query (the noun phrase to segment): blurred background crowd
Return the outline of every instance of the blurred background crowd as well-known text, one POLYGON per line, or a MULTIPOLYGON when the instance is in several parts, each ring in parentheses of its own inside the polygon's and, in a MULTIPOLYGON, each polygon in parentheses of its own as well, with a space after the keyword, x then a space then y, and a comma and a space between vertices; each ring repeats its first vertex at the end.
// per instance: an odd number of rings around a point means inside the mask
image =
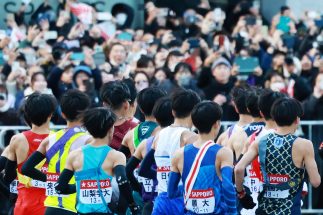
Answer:
MULTIPOLYGON (((162 5, 155 1, 145 1, 143 6, 144 14, 144 24, 140 27, 132 27, 137 11, 123 3, 115 4, 110 11, 100 11, 90 1, 86 3, 73 0, 57 0, 58 7, 54 8, 45 0, 31 15, 30 21, 25 19, 26 10, 32 1, 24 0, 14 13, 0 14, 5 20, 6 27, 0 31, 0 125, 24 125, 18 113, 24 98, 34 92, 52 94, 59 100, 62 94, 69 89, 78 89, 91 96, 92 106, 102 106, 99 94, 100 88, 106 82, 117 80, 125 80, 134 98, 138 92, 150 86, 158 86, 169 93, 180 87, 196 91, 202 98, 214 101, 222 106, 224 111, 223 121, 235 121, 238 117, 232 105, 230 91, 236 85, 245 83, 283 92, 301 101, 305 110, 303 120, 323 120, 323 18, 319 11, 303 11, 300 16, 295 16, 293 10, 287 6, 282 6, 270 20, 264 19, 259 7, 260 2, 256 0, 216 1, 201 0, 185 1, 181 4, 176 1, 165 1, 162 5)), ((323 138, 323 126, 313 127, 313 141, 317 148, 323 138)), ((59 108, 52 121, 53 124, 64 124, 59 108)), ((144 120, 137 110, 135 116, 138 120, 144 120)), ((307 132, 304 128, 302 132, 306 137, 307 132)), ((7 145, 10 136, 5 139, 7 145)))

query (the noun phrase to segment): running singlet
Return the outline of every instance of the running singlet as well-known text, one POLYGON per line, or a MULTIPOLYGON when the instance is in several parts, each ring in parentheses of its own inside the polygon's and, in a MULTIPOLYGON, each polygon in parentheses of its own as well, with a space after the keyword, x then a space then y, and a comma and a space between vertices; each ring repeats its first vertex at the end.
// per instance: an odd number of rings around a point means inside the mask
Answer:
POLYGON ((253 122, 248 125, 244 127, 244 131, 245 131, 248 137, 252 135, 254 132, 258 132, 258 134, 265 125, 265 122, 253 122))
MULTIPOLYGON (((28 177, 21 174, 21 169, 24 163, 24 162, 18 165, 17 172, 19 182, 17 188, 18 193, 18 198, 15 206, 14 215, 30 214, 43 215, 45 211, 45 208, 43 203, 45 199, 45 183, 37 180, 33 180, 28 177)), ((28 141, 29 147, 28 154, 26 160, 32 153, 36 151, 40 144, 49 134, 37 134, 31 131, 26 131, 22 133, 28 141)), ((36 167, 46 174, 47 171, 47 166, 42 162, 36 167)))
POLYGON ((168 181, 171 165, 171 160, 172 156, 176 150, 180 148, 180 144, 181 136, 183 132, 188 130, 187 128, 181 127, 176 127, 168 126, 160 131, 158 136, 157 145, 155 152, 155 159, 157 167, 158 192, 159 194, 165 192, 167 192, 167 187, 168 181))
POLYGON ((116 126, 114 126, 114 129, 113 138, 109 146, 116 150, 118 150, 120 147, 123 139, 127 132, 132 129, 136 127, 137 125, 137 123, 136 123, 131 120, 128 120, 123 123, 123 124, 116 126))
POLYGON ((156 127, 158 127, 158 124, 155 122, 150 121, 146 121, 141 123, 134 128, 133 141, 135 150, 138 147, 142 140, 149 138, 152 134, 156 127))
MULTIPOLYGON (((217 152, 223 147, 218 145, 214 145, 209 148, 204 157, 201 163, 200 168, 194 184, 190 195, 187 202, 186 208, 189 212, 185 214, 224 214, 226 210, 221 203, 222 196, 221 193, 222 187, 222 183, 216 173, 215 168, 215 163, 217 152)), ((187 179, 187 178, 199 149, 190 144, 184 147, 184 161, 183 166, 182 181, 184 185, 187 179)))
POLYGON ((82 147, 83 159, 83 166, 82 170, 75 172, 75 176, 77 193, 77 203, 76 207, 78 212, 83 214, 90 213, 106 213, 111 212, 107 205, 111 202, 112 194, 112 176, 108 175, 102 168, 102 164, 106 158, 111 149, 109 146, 105 146, 95 147, 90 145, 86 145, 82 147))
POLYGON ((296 136, 290 134, 282 136, 274 133, 270 133, 262 138, 259 143, 259 157, 261 165, 261 169, 264 179, 263 191, 260 194, 258 198, 258 209, 256 210, 256 214, 267 214, 271 215, 276 214, 286 214, 301 215, 301 195, 303 184, 304 172, 306 171, 302 168, 295 167, 292 157, 292 149, 296 136))

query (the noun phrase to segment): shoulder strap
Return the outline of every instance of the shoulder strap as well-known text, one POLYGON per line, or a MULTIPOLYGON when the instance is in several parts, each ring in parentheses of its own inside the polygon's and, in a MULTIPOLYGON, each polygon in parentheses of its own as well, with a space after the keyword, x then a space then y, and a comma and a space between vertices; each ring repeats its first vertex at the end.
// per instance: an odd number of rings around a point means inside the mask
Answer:
POLYGON ((187 204, 187 202, 192 191, 192 189, 194 185, 198 174, 200 169, 201 163, 206 153, 211 146, 215 145, 216 144, 212 141, 208 141, 201 147, 196 155, 189 173, 185 182, 185 204, 187 204))
POLYGON ((149 137, 146 141, 146 152, 147 154, 150 150, 152 146, 153 142, 155 138, 156 137, 153 136, 149 137))
POLYGON ((230 138, 234 129, 235 125, 231 125, 228 130, 228 137, 230 138))
POLYGON ((46 157, 48 163, 54 155, 62 148, 71 137, 77 133, 81 132, 85 132, 83 130, 78 127, 74 127, 69 129, 68 129, 62 136, 59 140, 57 140, 55 144, 50 148, 46 154, 46 157))

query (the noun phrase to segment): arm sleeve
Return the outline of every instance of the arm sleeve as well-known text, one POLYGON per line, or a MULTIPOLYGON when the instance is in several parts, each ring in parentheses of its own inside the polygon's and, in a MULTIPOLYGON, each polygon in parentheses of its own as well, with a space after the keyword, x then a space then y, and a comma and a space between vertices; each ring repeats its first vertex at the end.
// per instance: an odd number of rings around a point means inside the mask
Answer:
POLYGON ((129 179, 131 186, 135 191, 140 192, 141 188, 141 186, 136 179, 134 175, 134 171, 135 169, 139 164, 141 160, 133 156, 129 159, 129 160, 126 166, 126 170, 127 178, 129 179))
POLYGON ((97 68, 96 68, 92 70, 92 74, 94 81, 94 85, 96 90, 100 90, 102 84, 102 80, 101 71, 97 68))
POLYGON ((223 197, 226 204, 228 210, 226 214, 237 214, 236 201, 236 192, 233 184, 232 181, 233 168, 231 167, 223 167, 221 170, 222 179, 222 183, 223 197))
POLYGON ((154 162, 154 156, 155 150, 153 149, 151 149, 148 153, 143 160, 139 169, 139 176, 140 176, 151 179, 156 180, 157 176, 156 171, 152 169, 152 166, 154 162))
POLYGON ((76 192, 76 188, 75 184, 70 185, 68 184, 71 178, 73 177, 74 173, 73 171, 66 169, 64 169, 61 174, 59 178, 56 186, 55 187, 57 193, 62 194, 71 194, 76 192))
POLYGON ((172 199, 173 198, 179 197, 178 196, 178 184, 180 180, 181 176, 180 173, 174 172, 170 172, 168 184, 167 191, 168 189, 168 197, 172 199))
POLYGON ((129 205, 133 205, 135 204, 132 194, 131 196, 132 191, 128 180, 126 176, 125 166, 121 165, 117 165, 119 166, 114 167, 113 172, 114 170, 115 177, 117 181, 118 185, 121 195, 125 198, 129 205))
POLYGON ((131 154, 130 150, 127 146, 123 145, 121 145, 118 151, 122 152, 126 157, 126 158, 130 158, 129 157, 131 154))
POLYGON ((0 156, 0 172, 2 172, 2 171, 5 167, 7 160, 7 158, 3 156, 0 156))
POLYGON ((21 171, 22 173, 23 174, 33 179, 39 180, 45 182, 46 182, 46 174, 43 173, 39 170, 35 168, 36 165, 40 163, 44 158, 45 160, 45 155, 44 155, 38 151, 35 151, 28 159, 24 164, 22 167, 21 171))
POLYGON ((12 161, 8 159, 6 163, 5 168, 4 182, 7 186, 8 185, 17 177, 17 173, 16 171, 17 167, 17 163, 16 161, 12 161))

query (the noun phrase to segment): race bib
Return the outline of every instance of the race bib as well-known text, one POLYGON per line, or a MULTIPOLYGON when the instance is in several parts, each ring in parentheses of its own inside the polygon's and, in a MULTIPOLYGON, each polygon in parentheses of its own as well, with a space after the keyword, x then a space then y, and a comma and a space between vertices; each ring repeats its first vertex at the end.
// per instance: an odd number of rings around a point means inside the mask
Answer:
POLYGON ((269 190, 269 189, 265 191, 264 196, 265 198, 269 198, 284 199, 288 197, 289 195, 289 190, 281 190, 273 189, 269 190))
POLYGON ((214 192, 212 188, 211 188, 207 190, 192 190, 186 205, 187 210, 188 210, 197 214, 205 214, 212 213, 214 212, 215 204, 214 192))
POLYGON ((145 192, 149 193, 150 192, 157 192, 157 186, 154 186, 153 181, 154 180, 143 177, 139 177, 138 183, 139 182, 143 185, 145 192))
MULTIPOLYGON (((102 199, 99 192, 96 180, 82 180, 80 183, 81 189, 80 187, 80 191, 79 200, 84 204, 103 204, 102 199)), ((102 193, 104 200, 105 198, 106 203, 111 203, 112 191, 111 181, 108 179, 106 180, 100 180, 100 186, 102 193)))
POLYGON ((157 166, 157 177, 159 185, 161 182, 165 186, 167 187, 170 170, 171 166, 170 159, 169 157, 155 157, 156 162, 157 166))
POLYGON ((18 192, 17 188, 19 181, 16 179, 10 183, 10 193, 12 193, 17 194, 18 192))
POLYGON ((251 165, 250 165, 246 168, 247 174, 247 176, 245 178, 244 185, 248 187, 252 193, 258 193, 262 191, 262 183, 257 176, 255 172, 251 167, 251 165))
POLYGON ((46 187, 46 182, 44 182, 37 180, 32 180, 31 183, 32 187, 38 188, 42 188, 45 189, 46 187))
POLYGON ((59 194, 56 192, 55 185, 57 183, 59 176, 59 174, 53 173, 47 173, 46 191, 46 196, 54 196, 59 197, 68 196, 66 195, 59 194))

